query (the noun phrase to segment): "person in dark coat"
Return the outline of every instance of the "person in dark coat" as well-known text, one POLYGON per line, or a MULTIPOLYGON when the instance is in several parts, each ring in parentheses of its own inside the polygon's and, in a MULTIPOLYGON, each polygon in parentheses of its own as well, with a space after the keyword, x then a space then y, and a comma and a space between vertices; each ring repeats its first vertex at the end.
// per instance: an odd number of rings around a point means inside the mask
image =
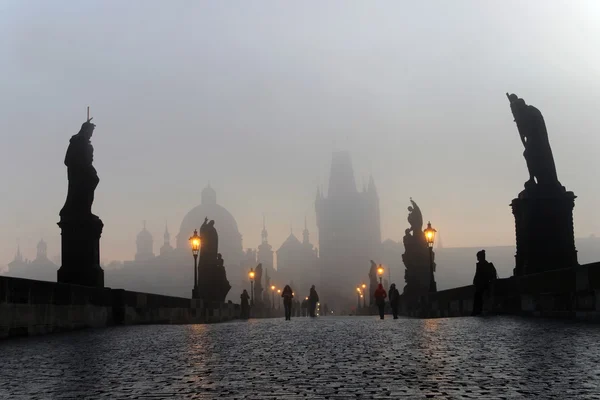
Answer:
POLYGON ((291 320, 291 312, 292 306, 293 292, 290 286, 286 285, 283 290, 281 296, 283 299, 284 306, 285 312, 285 320, 291 320))
POLYGON ((242 318, 247 319, 249 318, 249 301, 250 297, 246 290, 243 290, 243 292, 240 297, 241 299, 241 314, 242 318))
POLYGON ((394 319, 398 319, 398 310, 399 306, 400 294, 396 287, 395 283, 394 283, 390 286, 389 291, 389 298, 390 306, 392 310, 393 317, 394 319))
POLYGON ((473 284, 475 287, 475 293, 473 303, 473 309, 472 316, 480 315, 483 310, 483 298, 485 294, 489 294, 492 284, 497 278, 497 273, 494 265, 486 260, 485 250, 481 250, 477 254, 476 272, 474 277, 473 284))
POLYGON ((317 293, 314 285, 312 285, 310 290, 309 299, 309 313, 311 317, 316 317, 316 312, 315 314, 317 304, 319 301, 319 297, 317 293))
POLYGON ((381 283, 380 283, 374 293, 375 301, 379 311, 380 319, 384 319, 385 300, 387 296, 387 294, 381 283))

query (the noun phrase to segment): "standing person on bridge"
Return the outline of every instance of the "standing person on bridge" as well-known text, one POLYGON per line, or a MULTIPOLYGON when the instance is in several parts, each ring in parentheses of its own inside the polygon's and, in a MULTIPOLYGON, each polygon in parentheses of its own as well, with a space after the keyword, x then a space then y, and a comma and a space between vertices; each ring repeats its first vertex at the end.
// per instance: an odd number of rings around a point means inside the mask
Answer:
POLYGON ((285 312, 285 320, 291 320, 291 310, 292 306, 293 292, 290 286, 286 285, 283 290, 281 296, 283 299, 284 306, 285 312))
POLYGON ((497 272, 493 264, 487 261, 485 250, 481 250, 476 255, 478 261, 476 265, 476 271, 473 282, 475 289, 475 293, 473 303, 473 309, 472 316, 480 315, 483 310, 483 299, 484 295, 489 295, 491 291, 493 282, 497 279, 497 272))
POLYGON ((309 299, 309 309, 310 317, 316 317, 315 313, 317 304, 319 301, 319 297, 316 291, 315 286, 316 285, 312 285, 310 290, 309 299))
POLYGON ((400 296, 399 292, 396 287, 395 283, 394 283, 390 286, 389 291, 389 298, 390 306, 392 310, 393 317, 394 319, 398 319, 399 298, 400 296))
POLYGON ((244 320, 249 318, 249 301, 250 297, 246 290, 244 288, 243 292, 240 297, 241 299, 241 316, 244 320))
POLYGON ((381 283, 380 283, 375 291, 374 296, 376 304, 379 310, 380 319, 384 319, 385 300, 387 296, 387 294, 381 283))

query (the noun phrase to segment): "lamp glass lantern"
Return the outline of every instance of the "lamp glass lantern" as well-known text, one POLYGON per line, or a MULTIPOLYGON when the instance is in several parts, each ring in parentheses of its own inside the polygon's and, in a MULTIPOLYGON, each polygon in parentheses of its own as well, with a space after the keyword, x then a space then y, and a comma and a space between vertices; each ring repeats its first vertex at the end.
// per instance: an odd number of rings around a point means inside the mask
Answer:
POLYGON ((194 230, 193 236, 189 238, 190 243, 192 250, 193 255, 196 256, 198 255, 200 248, 201 240, 197 230, 194 230))
POLYGON ((429 247, 432 249, 435 241, 436 232, 438 232, 432 227, 430 222, 428 222, 427 227, 424 231, 425 237, 429 247))

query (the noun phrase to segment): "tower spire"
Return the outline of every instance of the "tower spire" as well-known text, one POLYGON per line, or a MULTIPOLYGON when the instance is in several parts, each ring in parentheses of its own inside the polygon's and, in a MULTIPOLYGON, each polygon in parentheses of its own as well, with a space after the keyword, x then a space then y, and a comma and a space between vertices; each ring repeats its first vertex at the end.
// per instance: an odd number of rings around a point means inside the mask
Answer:
POLYGON ((268 233, 266 229, 265 215, 263 212, 263 229, 261 233, 262 243, 263 244, 268 244, 268 233))
POLYGON ((168 225, 166 220, 165 222, 165 226, 164 239, 164 243, 165 245, 169 245, 170 243, 170 234, 168 230, 168 225))
POLYGON ((304 244, 308 244, 309 242, 309 232, 307 228, 307 219, 305 215, 304 219, 304 223, 303 238, 303 242, 304 244))

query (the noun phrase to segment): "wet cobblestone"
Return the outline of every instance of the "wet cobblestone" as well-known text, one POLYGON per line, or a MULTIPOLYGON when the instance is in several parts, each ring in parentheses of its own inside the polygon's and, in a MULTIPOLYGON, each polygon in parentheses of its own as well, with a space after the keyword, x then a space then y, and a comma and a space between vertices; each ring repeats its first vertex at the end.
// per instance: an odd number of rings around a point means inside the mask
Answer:
POLYGON ((0 343, 0 398, 21 399, 216 399, 499 399, 547 398, 566 399, 600 399, 600 326, 568 322, 501 317, 418 320, 414 319, 386 320, 364 317, 279 320, 260 320, 213 325, 177 326, 132 326, 5 341, 0 343))

